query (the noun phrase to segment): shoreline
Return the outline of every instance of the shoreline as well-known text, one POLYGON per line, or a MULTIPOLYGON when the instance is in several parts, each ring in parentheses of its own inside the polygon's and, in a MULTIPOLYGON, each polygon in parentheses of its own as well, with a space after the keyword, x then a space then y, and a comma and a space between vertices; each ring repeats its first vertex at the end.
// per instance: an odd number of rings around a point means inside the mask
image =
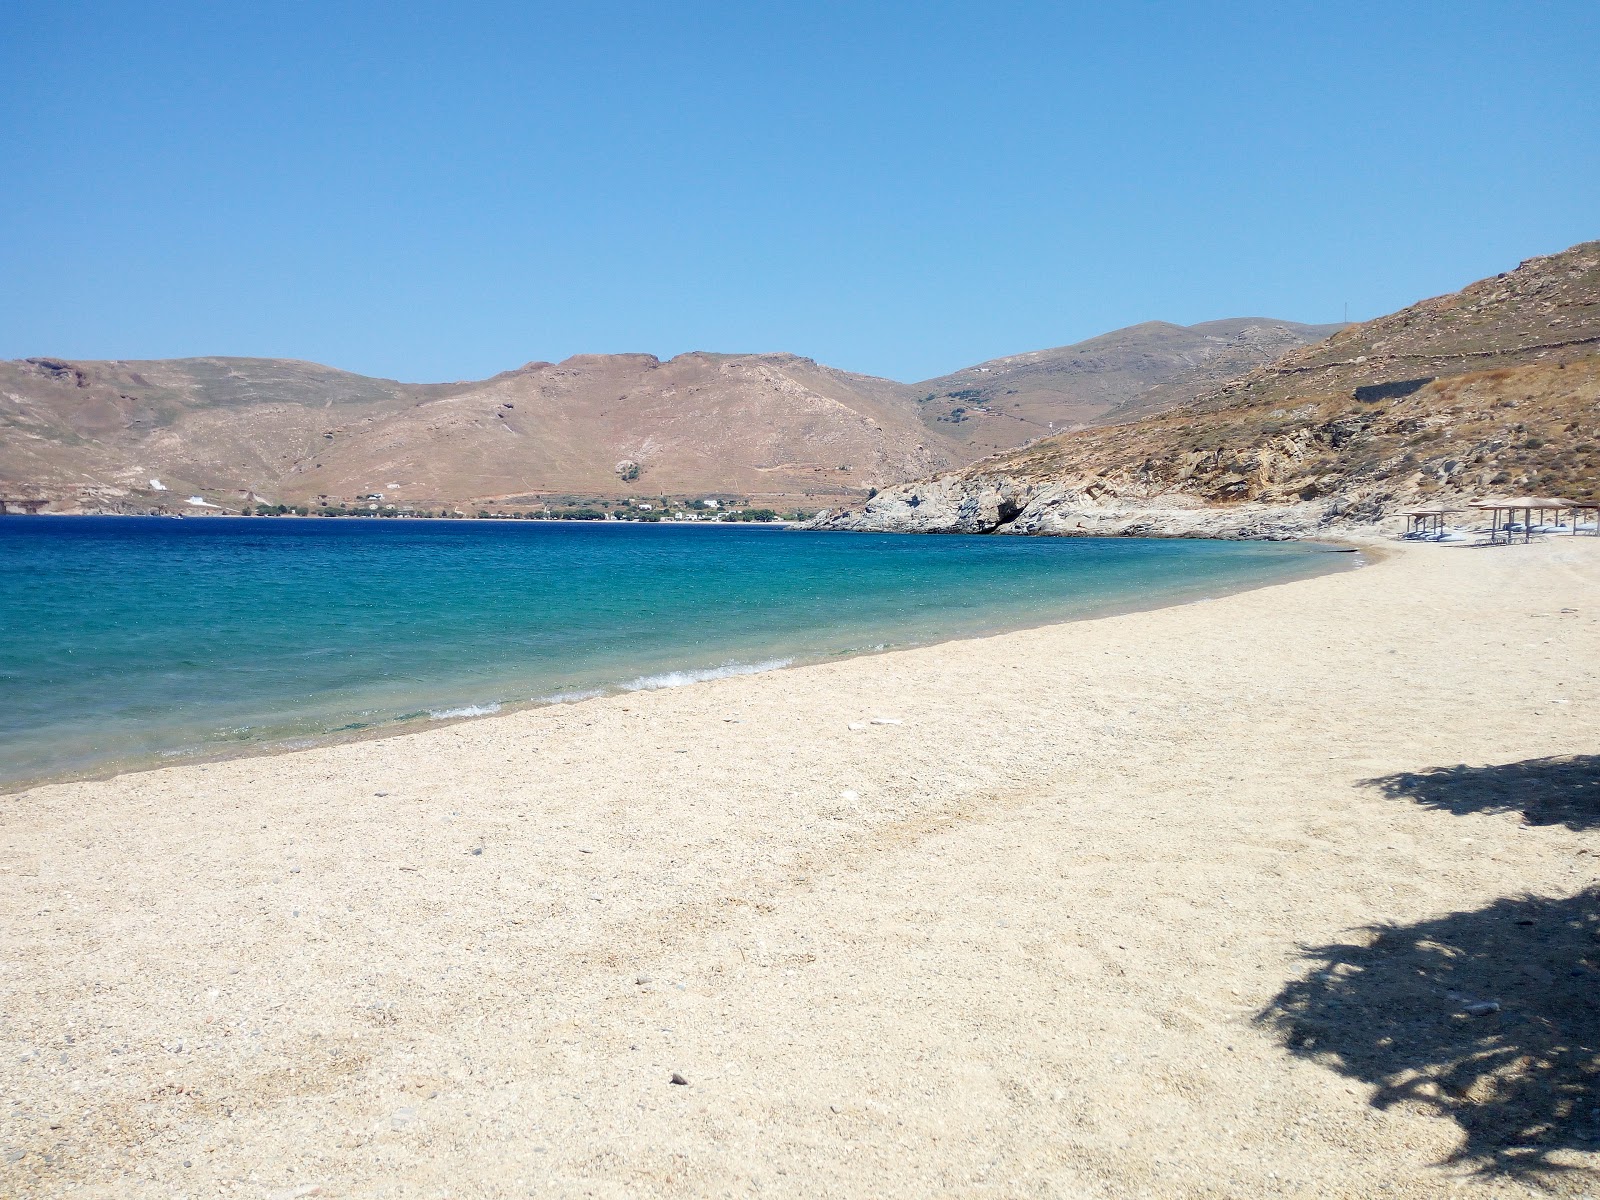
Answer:
MULTIPOLYGON (((51 785, 100 782, 179 767, 292 755, 320 748, 400 738, 459 723, 492 721, 530 711, 585 705, 591 702, 652 691, 676 690, 719 681, 720 675, 679 684, 636 688, 621 684, 599 685, 572 698, 538 697, 522 700, 476 700, 462 707, 481 708, 485 711, 444 716, 428 711, 363 728, 302 735, 255 743, 237 743, 159 751, 160 761, 136 758, 117 760, 82 770, 0 782, 0 798, 51 785)), ((980 632, 958 631, 932 640, 816 657, 795 656, 777 666, 762 668, 762 662, 727 662, 719 666, 761 668, 731 672, 736 677, 870 657, 1039 629, 1062 627, 1118 616, 1194 604, 1361 568, 1381 560, 1386 551, 1379 539, 1295 539, 1314 553, 1354 555, 1351 561, 1288 579, 1206 589, 1215 595, 1110 603, 1079 614, 1017 624, 1004 623, 980 632)), ((686 666, 669 673, 693 674, 718 668, 686 666)), ((653 524, 704 524, 702 522, 662 522, 653 524)), ((294 517, 290 520, 336 519, 294 517)), ((1227 540, 1194 538, 1173 540, 1227 540)))
POLYGON ((441 726, 411 735, 34 789, 8 799, 0 863, 0 1084, 15 1102, 0 1171, 6 1194, 324 1196, 712 1195, 1009 1195, 1582 1196, 1600 1182, 1600 1123, 1591 1122, 1587 1049, 1597 1044, 1590 926, 1600 918, 1600 827, 1582 804, 1600 706, 1600 545, 1556 540, 1513 551, 1398 545, 1372 565, 1187 604, 441 726))
POLYGON ((205 519, 310 521, 343 520, 390 522, 396 521, 549 523, 567 525, 647 524, 682 526, 744 526, 760 528, 788 528, 803 524, 790 519, 782 518, 766 521, 681 520, 663 519, 648 521, 639 519, 583 520, 537 517, 509 517, 492 515, 488 517, 423 517, 395 514, 384 516, 375 512, 368 515, 347 513, 330 515, 289 513, 268 515, 222 512, 167 513, 161 512, 130 513, 118 512, 40 512, 31 514, 7 513, 2 516, 29 519, 36 517, 62 518, 205 519))

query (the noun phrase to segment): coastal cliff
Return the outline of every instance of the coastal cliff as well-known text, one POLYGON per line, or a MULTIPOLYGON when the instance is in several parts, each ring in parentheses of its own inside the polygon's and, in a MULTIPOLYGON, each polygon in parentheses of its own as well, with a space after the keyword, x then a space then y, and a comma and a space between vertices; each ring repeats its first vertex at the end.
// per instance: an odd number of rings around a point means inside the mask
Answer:
POLYGON ((1384 524, 1413 503, 1455 505, 1498 491, 1532 491, 1583 500, 1600 496, 1600 245, 1593 242, 1523 263, 1517 270, 1338 333, 1172 409, 1131 422, 1057 435, 955 471, 881 490, 862 504, 818 515, 811 528, 866 531, 1254 538, 1288 538, 1384 524))

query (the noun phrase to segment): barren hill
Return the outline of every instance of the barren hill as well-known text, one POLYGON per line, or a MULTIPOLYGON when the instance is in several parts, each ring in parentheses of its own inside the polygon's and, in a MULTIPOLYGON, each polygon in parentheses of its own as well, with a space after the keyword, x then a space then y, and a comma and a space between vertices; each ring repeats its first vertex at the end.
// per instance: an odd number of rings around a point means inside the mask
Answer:
POLYGON ((554 365, 538 364, 494 379, 472 391, 358 427, 339 430, 316 464, 297 473, 348 491, 364 480, 399 481, 405 490, 446 496, 464 484, 473 497, 507 497, 528 489, 574 494, 732 492, 789 497, 848 493, 963 459, 956 449, 920 427, 894 384, 823 367, 807 359, 786 355, 724 356, 686 353, 663 364, 651 356, 579 356, 554 365))
POLYGON ((274 502, 307 503, 322 495, 343 500, 378 492, 399 503, 482 503, 527 494, 618 495, 736 492, 769 497, 835 497, 969 460, 958 446, 925 429, 904 385, 838 371, 795 356, 685 354, 664 363, 649 355, 577 356, 558 364, 534 363, 480 382, 420 386, 372 379, 306 363, 251 359, 70 363, 46 358, 0 363, 0 494, 38 493, 100 507, 150 507, 193 492, 225 505, 251 495, 274 502))
POLYGON ((1600 494, 1600 244, 1592 241, 1365 324, 1348 327, 1324 343, 1294 351, 1182 406, 1135 421, 1060 435, 995 456, 955 473, 897 487, 821 522, 829 528, 1082 533, 1184 533, 1221 536, 1290 535, 1381 519, 1413 501, 1457 503, 1496 492, 1518 491, 1593 500, 1600 494))
POLYGON ((1104 423, 1170 407, 1299 347, 1323 340, 1341 327, 1337 325, 1312 326, 1263 318, 1238 318, 1186 326, 1154 321, 1124 328, 1067 346, 999 358, 915 385, 927 424, 978 453, 1007 448, 1058 431, 1104 423))
POLYGON ((1058 350, 1005 359, 915 387, 834 369, 795 355, 688 353, 663 362, 650 355, 579 355, 557 364, 536 362, 482 381, 421 385, 375 379, 304 362, 242 358, 85 362, 36 358, 0 363, 0 498, 45 496, 58 508, 133 511, 181 507, 191 494, 227 509, 255 500, 275 504, 356 503, 376 493, 398 507, 530 505, 549 495, 585 498, 733 493, 774 505, 834 505, 905 478, 962 466, 987 450, 1022 445, 1050 427, 1090 421, 1119 403, 1177 403, 1217 376, 1265 360, 1277 348, 1323 335, 1322 328, 1243 319, 1185 328, 1152 322, 1058 350))

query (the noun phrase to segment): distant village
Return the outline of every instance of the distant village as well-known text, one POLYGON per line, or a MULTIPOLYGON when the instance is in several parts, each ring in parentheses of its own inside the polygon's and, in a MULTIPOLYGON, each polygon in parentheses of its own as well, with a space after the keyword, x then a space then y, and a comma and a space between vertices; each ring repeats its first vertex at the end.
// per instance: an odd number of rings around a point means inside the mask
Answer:
POLYGON ((271 517, 344 517, 406 519, 471 519, 592 521, 643 523, 675 522, 784 524, 812 519, 816 510, 804 508, 777 509, 734 494, 693 497, 610 498, 572 495, 528 495, 476 500, 463 507, 445 502, 403 500, 388 492, 374 491, 347 497, 321 493, 307 503, 282 503, 245 488, 231 493, 188 494, 153 478, 146 489, 85 488, 75 497, 52 496, 0 497, 0 515, 118 515, 184 517, 222 516, 271 517))
MULTIPOLYGON (((374 491, 347 497, 321 493, 306 505, 275 502, 247 489, 225 498, 210 498, 196 493, 182 499, 161 497, 155 506, 108 502, 106 497, 83 496, 77 508, 80 513, 177 516, 322 517, 372 517, 398 519, 469 519, 599 521, 643 523, 678 522, 736 523, 784 523, 809 520, 815 513, 804 509, 785 511, 753 505, 748 498, 729 494, 699 497, 605 498, 565 495, 527 495, 477 502, 464 508, 401 500, 389 493, 374 491)), ((171 491, 160 479, 150 479, 151 492, 171 491)), ((40 500, 36 508, 26 509, 14 501, 11 508, 20 511, 41 511, 48 503, 40 500)))

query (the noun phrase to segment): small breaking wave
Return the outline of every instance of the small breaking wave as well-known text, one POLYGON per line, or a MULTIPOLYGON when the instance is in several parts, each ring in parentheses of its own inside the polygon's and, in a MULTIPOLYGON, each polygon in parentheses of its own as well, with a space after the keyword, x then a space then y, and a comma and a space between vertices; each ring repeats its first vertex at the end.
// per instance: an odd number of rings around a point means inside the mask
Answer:
POLYGON ((782 658, 749 663, 729 662, 717 667, 664 672, 659 674, 642 676, 620 686, 626 691, 657 690, 730 677, 763 673, 793 665, 794 658, 782 658))
POLYGON ((436 720, 441 720, 489 715, 495 714, 501 711, 501 706, 498 702, 482 705, 471 705, 449 709, 429 710, 429 718, 436 720))
POLYGON ((598 698, 607 694, 605 690, 600 688, 564 691, 542 696, 534 697, 534 703, 551 704, 560 704, 575 703, 590 699, 598 698))
POLYGON ((850 646, 831 652, 834 657, 847 657, 863 653, 873 653, 885 651, 892 646, 887 641, 858 646, 850 646))

